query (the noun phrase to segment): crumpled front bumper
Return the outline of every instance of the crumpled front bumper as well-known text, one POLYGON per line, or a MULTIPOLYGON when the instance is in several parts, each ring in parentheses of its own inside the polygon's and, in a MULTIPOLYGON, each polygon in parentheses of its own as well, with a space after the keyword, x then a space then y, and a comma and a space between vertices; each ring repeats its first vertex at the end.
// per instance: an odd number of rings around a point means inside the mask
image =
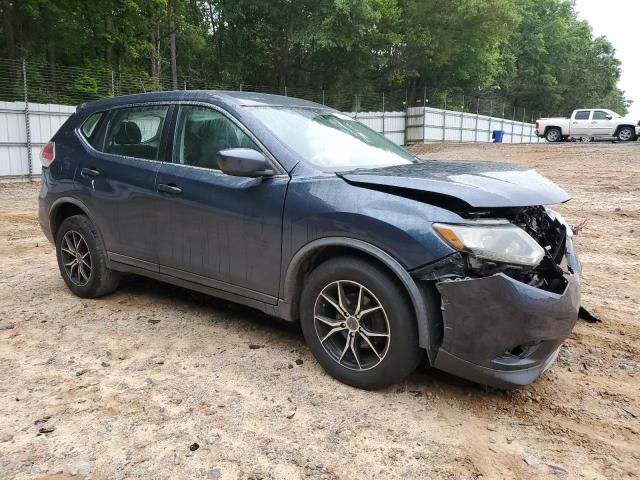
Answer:
POLYGON ((561 345, 571 332, 577 320, 580 303, 580 265, 573 252, 573 245, 568 246, 567 261, 573 273, 564 274, 567 284, 563 293, 559 294, 539 289, 517 281, 501 273, 487 277, 442 281, 436 284, 441 296, 444 333, 441 345, 436 355, 434 367, 472 381, 500 388, 514 388, 529 384, 554 363, 561 345))

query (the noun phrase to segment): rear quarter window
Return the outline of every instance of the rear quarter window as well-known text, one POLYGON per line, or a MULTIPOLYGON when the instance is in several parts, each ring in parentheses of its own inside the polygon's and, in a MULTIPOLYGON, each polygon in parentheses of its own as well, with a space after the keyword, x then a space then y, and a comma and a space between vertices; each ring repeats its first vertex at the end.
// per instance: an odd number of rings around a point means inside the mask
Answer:
POLYGON ((80 127, 80 131, 81 135, 85 138, 87 142, 95 148, 97 147, 98 134, 99 128, 105 115, 105 112, 96 112, 88 117, 80 127))

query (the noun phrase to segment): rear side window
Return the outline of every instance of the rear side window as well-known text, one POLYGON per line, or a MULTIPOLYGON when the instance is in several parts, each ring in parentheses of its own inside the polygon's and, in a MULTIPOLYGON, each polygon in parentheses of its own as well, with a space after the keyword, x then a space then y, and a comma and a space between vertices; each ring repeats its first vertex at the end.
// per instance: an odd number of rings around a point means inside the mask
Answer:
POLYGON ((196 106, 180 106, 174 145, 173 163, 183 164, 218 170, 217 153, 221 150, 233 148, 248 148, 259 150, 255 144, 245 133, 223 114, 211 108, 196 106))
POLYGON ((586 110, 588 111, 580 111, 576 112, 575 119, 576 120, 588 120, 590 115, 590 111, 586 110))
POLYGON ((104 149, 105 153, 152 160, 158 160, 163 127, 168 111, 168 106, 147 106, 119 109, 113 111, 110 118, 105 138, 104 149))
POLYGON ((105 116, 105 112, 98 112, 89 116, 82 125, 80 129, 81 134, 87 141, 91 145, 96 149, 98 138, 98 133, 101 122, 105 116))

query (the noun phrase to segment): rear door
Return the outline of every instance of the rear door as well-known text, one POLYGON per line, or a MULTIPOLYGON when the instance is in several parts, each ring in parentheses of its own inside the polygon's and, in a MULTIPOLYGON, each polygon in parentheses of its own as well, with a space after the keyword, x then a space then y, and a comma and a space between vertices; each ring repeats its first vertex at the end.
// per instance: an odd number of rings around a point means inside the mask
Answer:
POLYGON ((591 130, 590 115, 591 117, 591 110, 579 110, 575 112, 575 113, 571 121, 571 125, 570 134, 573 137, 588 137, 592 135, 591 130))
POLYGON ((158 174, 157 185, 165 200, 159 210, 158 252, 161 272, 233 293, 274 304, 279 288, 281 252, 283 207, 289 176, 283 173, 269 178, 245 178, 226 175, 218 168, 216 152, 229 148, 253 148, 269 155, 250 138, 249 132, 222 109, 193 105, 181 105, 177 115, 173 145, 172 162, 163 163, 158 174))
POLYGON ((109 219, 103 222, 102 233, 110 259, 157 271, 158 265, 156 237, 157 233, 156 214, 160 197, 155 187, 155 181, 163 156, 164 131, 170 107, 160 104, 119 108, 110 111, 102 128, 102 137, 93 152, 84 158, 75 180, 82 186, 84 198, 91 212, 95 212, 100 218, 109 219))

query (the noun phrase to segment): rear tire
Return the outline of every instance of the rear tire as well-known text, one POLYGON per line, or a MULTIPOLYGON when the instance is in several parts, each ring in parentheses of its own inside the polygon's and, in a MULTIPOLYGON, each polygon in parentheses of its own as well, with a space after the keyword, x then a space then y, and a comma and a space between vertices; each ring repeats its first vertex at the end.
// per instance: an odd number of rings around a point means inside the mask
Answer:
POLYGON ((616 136, 618 140, 618 141, 625 142, 633 141, 635 138, 635 132, 633 128, 626 126, 619 129, 616 136))
POLYGON ((349 257, 339 257, 325 262, 312 271, 305 283, 300 301, 301 325, 305 339, 314 356, 328 373, 345 384, 364 389, 377 389, 399 382, 416 369, 425 354, 418 344, 418 332, 414 313, 406 293, 390 275, 380 267, 361 259, 349 257))
POLYGON ((76 295, 83 298, 97 298, 113 292, 119 284, 120 274, 108 268, 108 264, 106 252, 99 235, 95 228, 85 215, 74 215, 65 219, 60 226, 56 234, 56 252, 60 273, 68 288, 76 295))
POLYGON ((547 141, 551 143, 554 143, 562 141, 563 137, 562 138, 562 133, 560 129, 555 127, 552 127, 547 129, 544 136, 547 141))

